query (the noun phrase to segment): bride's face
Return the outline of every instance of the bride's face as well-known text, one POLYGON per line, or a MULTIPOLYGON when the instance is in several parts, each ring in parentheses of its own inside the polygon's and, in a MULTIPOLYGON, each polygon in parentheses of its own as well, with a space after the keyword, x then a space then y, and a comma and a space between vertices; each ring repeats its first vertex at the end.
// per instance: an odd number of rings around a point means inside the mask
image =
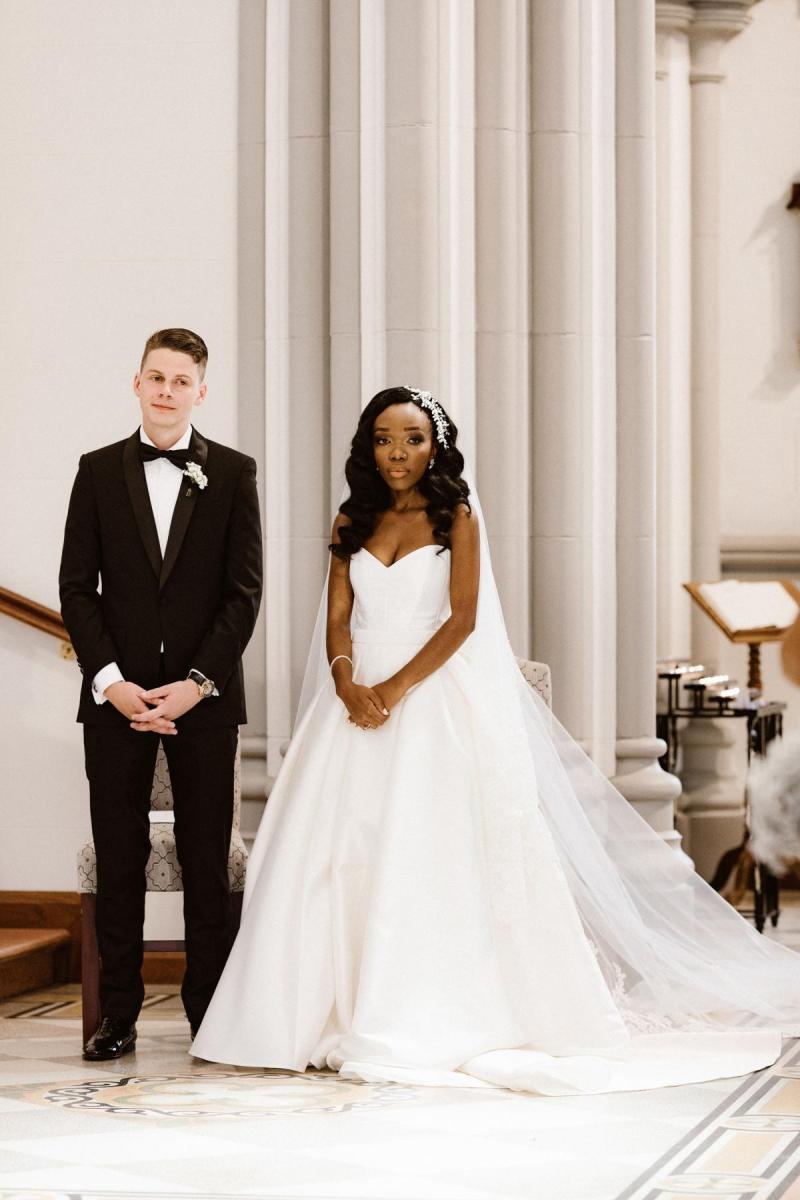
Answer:
POLYGON ((410 401, 386 408, 376 419, 373 429, 373 443, 375 460, 382 477, 394 492, 403 492, 415 487, 425 473, 431 457, 435 455, 430 418, 417 405, 410 401))

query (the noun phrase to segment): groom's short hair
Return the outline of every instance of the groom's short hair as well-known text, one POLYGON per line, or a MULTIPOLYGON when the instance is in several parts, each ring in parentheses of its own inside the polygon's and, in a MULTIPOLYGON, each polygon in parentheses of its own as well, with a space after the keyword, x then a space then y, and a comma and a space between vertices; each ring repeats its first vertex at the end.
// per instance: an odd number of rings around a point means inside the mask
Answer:
POLYGON ((190 330, 183 328, 169 328, 156 331, 148 339, 145 345, 140 366, 141 370, 149 353, 155 349, 165 348, 188 354, 199 367, 201 379, 203 377, 208 358, 208 351, 204 340, 197 334, 190 330))

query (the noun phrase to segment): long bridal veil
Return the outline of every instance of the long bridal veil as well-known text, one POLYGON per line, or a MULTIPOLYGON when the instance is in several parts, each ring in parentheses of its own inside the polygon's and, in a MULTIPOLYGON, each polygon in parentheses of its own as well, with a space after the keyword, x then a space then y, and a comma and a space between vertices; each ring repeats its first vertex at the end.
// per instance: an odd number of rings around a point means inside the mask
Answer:
MULTIPOLYGON (((666 845, 599 770, 522 677, 509 642, 493 573, 481 505, 470 479, 470 502, 480 526, 480 586, 476 628, 458 652, 473 670, 475 681, 475 716, 485 741, 494 747, 484 814, 485 861, 500 955, 513 970, 519 913, 543 833, 551 839, 584 929, 612 995, 631 1033, 726 1030, 733 1027, 800 1033, 800 956, 757 933, 696 874, 686 856, 666 845)), ((296 721, 296 729, 318 689, 332 685, 326 655, 327 584, 311 644, 296 721)))

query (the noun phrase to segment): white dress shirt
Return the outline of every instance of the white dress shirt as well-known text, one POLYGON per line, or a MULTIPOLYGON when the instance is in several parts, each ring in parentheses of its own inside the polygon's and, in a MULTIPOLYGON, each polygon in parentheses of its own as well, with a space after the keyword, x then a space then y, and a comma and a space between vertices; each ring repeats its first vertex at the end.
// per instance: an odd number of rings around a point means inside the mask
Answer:
MULTIPOLYGON (((172 518, 183 478, 183 471, 164 457, 143 463, 146 483, 157 532, 162 558, 164 558, 172 518)), ((100 705, 106 702, 105 690, 114 683, 125 680, 116 662, 111 662, 102 668, 92 680, 92 691, 95 702, 100 705)), ((167 449, 174 450, 188 449, 193 431, 191 423, 184 435, 167 449)), ((151 446, 155 445, 140 426, 140 441, 151 446)))

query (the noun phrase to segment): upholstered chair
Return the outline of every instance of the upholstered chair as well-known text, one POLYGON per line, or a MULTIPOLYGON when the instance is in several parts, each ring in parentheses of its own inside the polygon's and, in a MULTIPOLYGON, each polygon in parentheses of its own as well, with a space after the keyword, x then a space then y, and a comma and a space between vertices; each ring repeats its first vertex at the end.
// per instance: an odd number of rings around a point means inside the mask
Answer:
POLYGON ((533 689, 538 693, 548 706, 552 707, 552 692, 551 673, 548 665, 517 657, 517 662, 524 677, 533 689))
MULTIPOLYGON (((147 890, 151 892, 173 892, 182 890, 181 868, 177 857, 173 823, 170 819, 158 820, 158 814, 172 812, 173 800, 168 767, 163 747, 159 745, 151 795, 150 855, 146 870, 147 890)), ((84 1040, 91 1036, 100 1021, 99 987, 100 979, 100 965, 95 926, 97 868, 94 844, 91 838, 78 853, 78 890, 81 896, 82 944, 82 987, 84 1040)), ((233 825, 228 864, 234 931, 238 930, 245 880, 247 853, 240 831, 241 790, 240 785, 240 747, 237 747, 234 772, 233 809, 233 825)), ((147 940, 144 944, 145 951, 181 951, 186 947, 182 940, 168 941, 147 940)))

